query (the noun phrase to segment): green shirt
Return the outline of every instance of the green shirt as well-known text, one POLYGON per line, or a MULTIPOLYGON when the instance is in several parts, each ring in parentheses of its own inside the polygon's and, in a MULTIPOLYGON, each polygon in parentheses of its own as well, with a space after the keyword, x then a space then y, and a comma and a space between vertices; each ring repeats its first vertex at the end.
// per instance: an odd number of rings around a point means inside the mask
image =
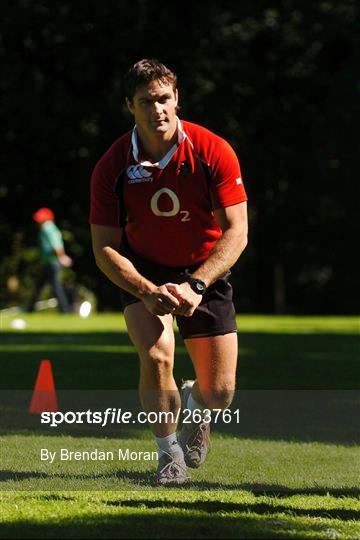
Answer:
POLYGON ((39 239, 41 259, 43 263, 47 264, 58 260, 55 250, 58 249, 63 249, 64 245, 63 244, 62 236, 60 231, 53 221, 47 221, 41 224, 40 229, 39 239))

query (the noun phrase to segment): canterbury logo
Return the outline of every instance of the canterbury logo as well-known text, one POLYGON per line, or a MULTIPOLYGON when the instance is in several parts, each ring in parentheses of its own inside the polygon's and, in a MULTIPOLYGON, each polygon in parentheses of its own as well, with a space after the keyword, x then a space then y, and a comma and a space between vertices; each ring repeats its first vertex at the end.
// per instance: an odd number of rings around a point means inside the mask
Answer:
POLYGON ((132 165, 127 168, 128 183, 150 182, 153 180, 153 179, 150 172, 145 169, 142 165, 132 165))

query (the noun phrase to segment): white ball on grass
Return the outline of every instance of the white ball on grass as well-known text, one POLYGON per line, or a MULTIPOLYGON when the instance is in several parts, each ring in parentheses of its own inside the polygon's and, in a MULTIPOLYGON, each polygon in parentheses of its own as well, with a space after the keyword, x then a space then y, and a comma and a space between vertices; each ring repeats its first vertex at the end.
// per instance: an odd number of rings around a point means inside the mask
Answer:
POLYGON ((25 329, 27 326, 27 325, 26 321, 20 318, 19 318, 12 320, 10 325, 12 329, 21 330, 25 329))

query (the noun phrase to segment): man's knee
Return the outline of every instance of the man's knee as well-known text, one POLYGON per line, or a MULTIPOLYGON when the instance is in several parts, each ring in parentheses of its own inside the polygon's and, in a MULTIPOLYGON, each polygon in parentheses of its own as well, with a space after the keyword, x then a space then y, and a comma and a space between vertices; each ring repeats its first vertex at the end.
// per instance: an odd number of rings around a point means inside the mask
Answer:
POLYGON ((233 399, 234 395, 234 390, 224 386, 220 387, 214 387, 213 389, 202 392, 202 396, 207 408, 212 409, 225 409, 229 407, 233 399))
POLYGON ((141 361, 141 367, 145 372, 149 372, 154 375, 160 377, 165 375, 166 376, 172 373, 173 367, 173 358, 171 354, 167 351, 156 348, 153 348, 140 355, 141 361))

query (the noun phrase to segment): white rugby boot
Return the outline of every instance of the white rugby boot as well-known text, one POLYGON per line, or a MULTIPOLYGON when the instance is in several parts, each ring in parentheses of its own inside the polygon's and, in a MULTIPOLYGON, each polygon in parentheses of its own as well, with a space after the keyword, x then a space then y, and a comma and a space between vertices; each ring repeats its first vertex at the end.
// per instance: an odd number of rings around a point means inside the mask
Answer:
MULTIPOLYGON (((210 423, 202 421, 197 423, 193 422, 187 423, 183 423, 180 431, 178 435, 178 441, 184 453, 184 457, 186 465, 191 468, 198 468, 203 464, 208 454, 210 443, 210 423)), ((193 385, 195 381, 185 381, 181 388, 181 402, 182 410, 187 409, 187 404, 193 385)))

